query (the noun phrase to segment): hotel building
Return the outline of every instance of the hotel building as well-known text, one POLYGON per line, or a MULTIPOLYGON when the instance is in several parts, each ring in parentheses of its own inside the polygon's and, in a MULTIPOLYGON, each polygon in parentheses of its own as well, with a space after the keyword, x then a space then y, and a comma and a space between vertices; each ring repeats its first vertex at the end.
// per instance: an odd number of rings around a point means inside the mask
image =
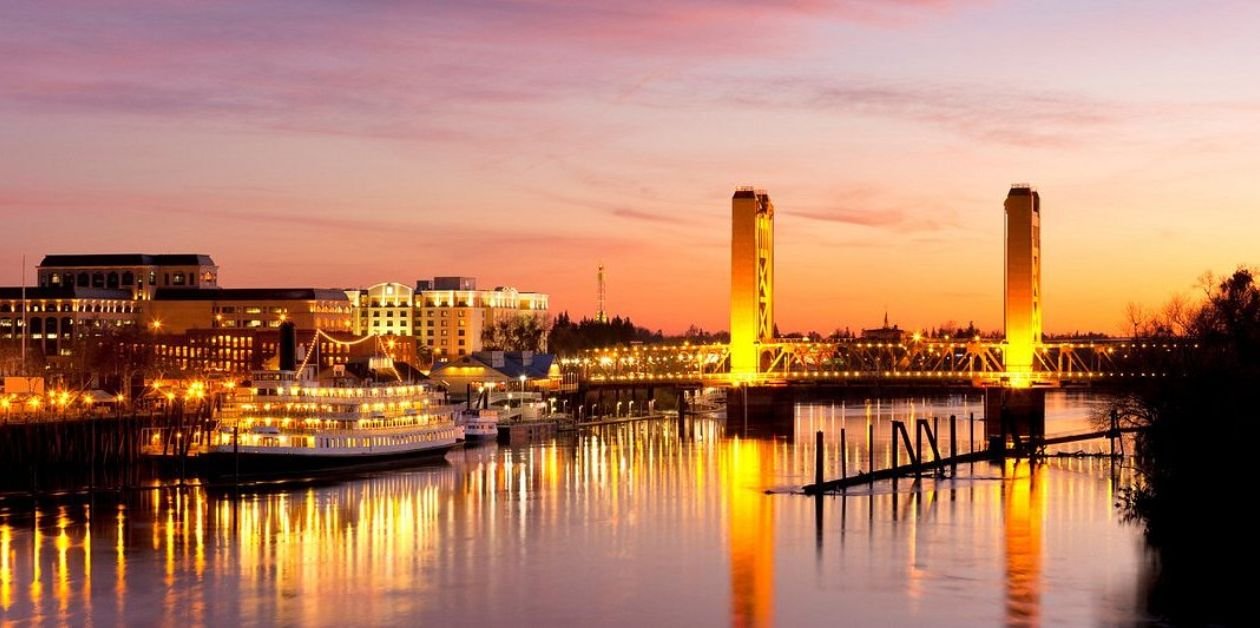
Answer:
POLYGON ((357 334, 414 338, 418 345, 427 347, 436 361, 447 361, 483 350, 483 330, 503 318, 524 315, 535 317, 545 326, 548 314, 548 298, 546 294, 519 291, 513 288, 497 287, 492 290, 477 290, 475 277, 437 277, 431 280, 419 280, 414 289, 399 283, 381 283, 362 289, 345 291, 353 310, 350 330, 357 334))
POLYGON ((522 292, 510 287, 497 287, 492 290, 477 290, 475 279, 464 277, 438 277, 433 280, 416 282, 414 335, 430 347, 435 359, 448 361, 483 349, 482 335, 484 330, 505 318, 525 315, 535 317, 544 327, 548 319, 548 295, 534 292, 522 292))

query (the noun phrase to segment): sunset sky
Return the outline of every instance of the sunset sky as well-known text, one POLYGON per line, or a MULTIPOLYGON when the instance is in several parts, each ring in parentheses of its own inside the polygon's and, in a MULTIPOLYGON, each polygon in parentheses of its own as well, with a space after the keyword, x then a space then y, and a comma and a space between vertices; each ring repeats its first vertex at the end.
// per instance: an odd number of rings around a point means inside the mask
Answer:
POLYGON ((1126 302, 1157 303, 1192 288, 1198 275, 1260 260, 1260 80, 1260 3, 1237 1, 790 0, 641 0, 623 3, 569 0, 5 1, 0 6, 0 284, 17 285, 21 255, 80 252, 206 252, 221 266, 220 285, 349 287, 455 274, 552 294, 552 310, 590 316, 595 306, 595 266, 607 265, 610 309, 650 328, 727 327, 730 195, 737 185, 766 187, 777 208, 777 319, 783 332, 877 325, 887 307, 893 320, 910 329, 952 320, 996 330, 1001 324, 1003 199, 1011 182, 1030 182, 1042 192, 1046 330, 1122 332, 1126 302))

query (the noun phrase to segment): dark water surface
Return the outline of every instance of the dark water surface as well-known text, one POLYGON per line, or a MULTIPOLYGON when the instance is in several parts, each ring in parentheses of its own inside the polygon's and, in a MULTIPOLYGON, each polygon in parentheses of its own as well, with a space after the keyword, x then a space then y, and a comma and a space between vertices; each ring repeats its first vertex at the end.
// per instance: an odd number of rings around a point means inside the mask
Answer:
MULTIPOLYGON (((852 489, 845 498, 764 493, 812 481, 815 430, 824 430, 828 477, 839 475, 842 455, 850 473, 868 465, 867 424, 876 425, 876 466, 888 464, 889 418, 942 417, 941 448, 948 451, 948 414, 982 413, 976 399, 960 398, 799 406, 792 435, 751 439, 727 434, 742 427, 714 419, 624 424, 532 444, 479 446, 452 453, 440 464, 305 485, 244 490, 239 496, 195 488, 146 490, 121 504, 111 499, 0 508, 0 616, 5 624, 134 625, 593 625, 638 626, 811 625, 1114 625, 1142 620, 1141 577, 1147 561, 1139 528, 1123 522, 1114 504, 1126 477, 1098 458, 1064 458, 1033 466, 1026 464, 960 466, 956 478, 852 489), (839 449, 842 427, 849 448, 839 449)), ((1052 394, 1048 411, 1049 434, 1083 430, 1095 398, 1052 394)), ((956 424, 959 450, 970 448, 969 421, 956 424)), ((1072 448, 1102 452, 1105 442, 1072 448)))

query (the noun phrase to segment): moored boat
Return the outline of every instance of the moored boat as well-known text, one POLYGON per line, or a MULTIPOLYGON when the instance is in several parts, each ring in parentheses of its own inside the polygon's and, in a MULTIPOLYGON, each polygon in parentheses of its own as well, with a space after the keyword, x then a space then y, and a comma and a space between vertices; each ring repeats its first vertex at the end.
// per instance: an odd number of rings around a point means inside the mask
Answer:
POLYGON ((256 371, 247 386, 238 386, 224 403, 218 415, 218 425, 205 449, 204 460, 212 474, 219 476, 277 474, 401 462, 441 455, 457 444, 456 408, 442 404, 442 396, 425 384, 342 386, 321 386, 315 381, 301 381, 293 371, 256 371))

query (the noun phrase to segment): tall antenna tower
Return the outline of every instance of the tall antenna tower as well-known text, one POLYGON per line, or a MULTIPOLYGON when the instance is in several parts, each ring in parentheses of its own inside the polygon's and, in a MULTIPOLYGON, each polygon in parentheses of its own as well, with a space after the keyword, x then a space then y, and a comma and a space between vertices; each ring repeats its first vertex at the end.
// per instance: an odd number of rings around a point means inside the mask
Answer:
POLYGON ((597 278, 597 304, 596 321, 603 323, 608 321, 606 313, 606 297, 605 268, 602 262, 598 265, 597 278))

